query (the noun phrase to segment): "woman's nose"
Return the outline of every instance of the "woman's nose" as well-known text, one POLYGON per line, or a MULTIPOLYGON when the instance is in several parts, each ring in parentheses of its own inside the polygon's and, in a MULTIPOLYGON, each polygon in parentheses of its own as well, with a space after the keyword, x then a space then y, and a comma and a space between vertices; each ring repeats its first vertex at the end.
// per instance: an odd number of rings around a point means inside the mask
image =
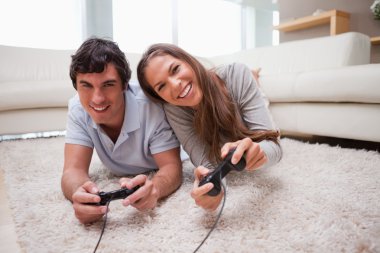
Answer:
POLYGON ((175 77, 170 77, 169 80, 170 85, 174 88, 179 88, 181 84, 181 80, 179 78, 175 77))

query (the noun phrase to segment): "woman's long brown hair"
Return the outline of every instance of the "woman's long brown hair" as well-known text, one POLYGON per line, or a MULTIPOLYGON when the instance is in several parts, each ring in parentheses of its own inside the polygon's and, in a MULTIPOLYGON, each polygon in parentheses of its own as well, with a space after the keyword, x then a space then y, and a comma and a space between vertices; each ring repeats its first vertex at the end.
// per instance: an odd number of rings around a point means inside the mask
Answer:
POLYGON ((233 100, 229 93, 223 80, 218 77, 214 71, 208 70, 195 58, 182 49, 172 44, 159 43, 151 46, 148 49, 143 55, 137 67, 137 74, 140 85, 146 95, 154 101, 159 102, 166 103, 154 90, 149 84, 145 77, 145 70, 150 60, 156 56, 169 55, 180 60, 182 60, 189 64, 194 71, 198 82, 203 93, 203 98, 194 113, 194 118, 193 125, 196 133, 205 143, 209 148, 208 157, 212 162, 220 162, 220 149, 223 144, 220 136, 222 135, 227 140, 233 142, 248 137, 257 142, 264 140, 269 140, 277 142, 279 135, 279 131, 257 130, 249 130, 243 122, 239 108, 233 100))

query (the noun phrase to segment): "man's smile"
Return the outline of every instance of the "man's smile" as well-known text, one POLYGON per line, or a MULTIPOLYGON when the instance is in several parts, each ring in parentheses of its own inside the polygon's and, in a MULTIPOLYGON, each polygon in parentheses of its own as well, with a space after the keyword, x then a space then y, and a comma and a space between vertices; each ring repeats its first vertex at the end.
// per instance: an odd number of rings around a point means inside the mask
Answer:
POLYGON ((91 108, 98 112, 101 112, 106 110, 109 106, 110 105, 106 106, 96 106, 90 105, 91 108))

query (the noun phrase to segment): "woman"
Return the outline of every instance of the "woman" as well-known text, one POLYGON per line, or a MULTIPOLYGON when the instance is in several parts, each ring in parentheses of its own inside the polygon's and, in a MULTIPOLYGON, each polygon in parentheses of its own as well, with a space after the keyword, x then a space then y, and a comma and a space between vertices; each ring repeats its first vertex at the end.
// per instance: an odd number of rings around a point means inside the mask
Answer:
POLYGON ((209 210, 216 210, 223 197, 223 190, 217 197, 212 197, 205 194, 213 188, 212 182, 198 187, 199 180, 204 176, 222 160, 231 148, 236 148, 231 161, 236 164, 244 153, 247 163, 246 170, 254 170, 264 166, 267 167, 276 163, 281 159, 282 151, 279 141, 279 133, 275 129, 268 109, 250 70, 245 65, 236 63, 220 67, 209 71, 194 57, 175 45, 169 44, 153 44, 143 55, 137 67, 137 73, 140 85, 145 93, 150 99, 163 103, 166 115, 171 126, 192 162, 196 166, 194 187, 191 194, 197 205, 209 210))

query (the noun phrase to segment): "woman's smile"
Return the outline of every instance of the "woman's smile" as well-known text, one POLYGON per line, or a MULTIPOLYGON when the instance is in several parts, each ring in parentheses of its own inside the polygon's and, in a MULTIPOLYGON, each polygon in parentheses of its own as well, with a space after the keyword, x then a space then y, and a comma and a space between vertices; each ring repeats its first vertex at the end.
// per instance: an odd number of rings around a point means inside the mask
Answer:
POLYGON ((191 83, 187 85, 183 91, 179 94, 178 98, 183 98, 187 96, 191 90, 192 89, 192 85, 191 83))
POLYGON ((177 59, 170 55, 159 55, 152 58, 146 68, 146 79, 154 91, 164 100, 169 103, 180 106, 185 106, 194 107, 198 105, 202 99, 203 94, 200 88, 193 69, 184 61, 177 59))

